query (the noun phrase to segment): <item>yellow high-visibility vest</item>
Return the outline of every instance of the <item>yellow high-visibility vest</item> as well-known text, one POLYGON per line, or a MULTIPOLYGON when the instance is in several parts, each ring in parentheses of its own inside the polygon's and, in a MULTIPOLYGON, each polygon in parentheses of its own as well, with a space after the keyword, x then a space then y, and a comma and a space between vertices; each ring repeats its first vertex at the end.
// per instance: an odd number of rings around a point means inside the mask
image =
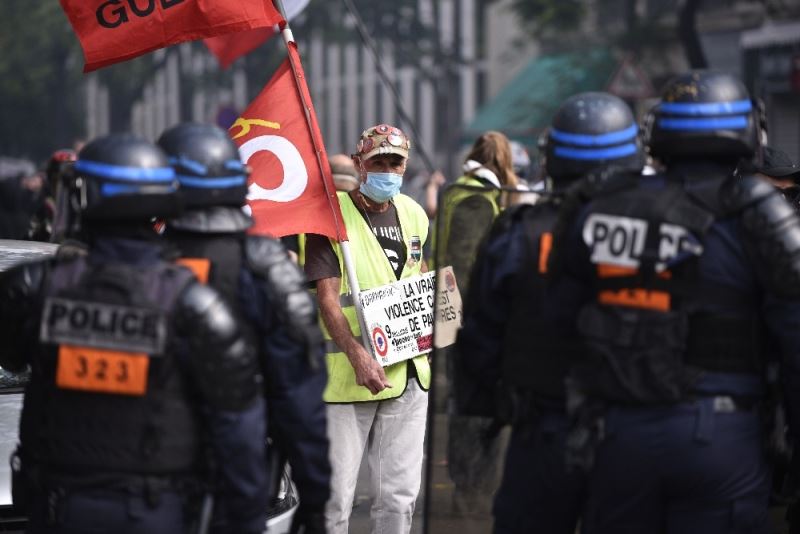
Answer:
MULTIPOLYGON (((338 196, 359 284, 361 290, 371 289, 396 281, 394 271, 376 237, 347 193, 339 191, 338 196)), ((324 394, 324 401, 331 403, 339 403, 381 400, 399 397, 405 390, 408 379, 407 372, 408 362, 403 361, 384 368, 387 380, 393 385, 374 396, 366 387, 356 384, 354 370, 347 357, 332 340, 323 323, 322 327, 326 342, 326 356, 329 378, 324 394)), ((428 220, 422 207, 405 195, 399 194, 393 198, 406 248, 410 256, 412 236, 420 239, 420 248, 427 238, 428 220)), ((342 273, 340 299, 343 312, 348 321, 352 335, 360 342, 361 333, 340 246, 335 240, 331 240, 342 273)), ((427 355, 419 355, 412 360, 421 387, 426 390, 430 388, 431 370, 427 355)), ((401 279, 421 274, 422 260, 414 262, 407 261, 402 270, 401 279)))
POLYGON ((435 247, 440 246, 445 248, 449 238, 452 216, 457 205, 464 200, 475 195, 481 195, 491 203, 494 218, 500 213, 499 198, 500 190, 487 187, 486 183, 470 175, 465 175, 460 177, 450 186, 445 190, 437 217, 443 218, 441 224, 437 221, 432 250, 437 251, 432 254, 436 258, 436 262, 429 262, 429 267, 435 266, 437 269, 446 266, 446 261, 443 265, 439 265, 443 254, 435 247), (458 186, 484 187, 484 190, 473 190, 458 186))

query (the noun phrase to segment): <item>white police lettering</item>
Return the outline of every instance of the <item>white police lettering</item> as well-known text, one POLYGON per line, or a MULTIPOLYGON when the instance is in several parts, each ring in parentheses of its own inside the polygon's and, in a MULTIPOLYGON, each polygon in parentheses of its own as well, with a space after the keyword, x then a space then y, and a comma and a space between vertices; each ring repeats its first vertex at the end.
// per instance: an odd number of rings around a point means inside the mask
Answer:
POLYGON ((591 261, 596 264, 609 264, 622 267, 638 267, 639 263, 638 259, 644 250, 648 224, 645 220, 626 217, 601 214, 590 214, 583 228, 583 238, 585 243, 592 248, 591 261))
MULTIPOLYGON (((278 187, 273 189, 267 189, 259 185, 254 181, 249 187, 247 200, 271 200, 277 202, 290 202, 301 196, 308 186, 308 172, 302 157, 296 146, 284 137, 272 135, 263 135, 251 139, 243 144, 239 149, 241 159, 247 163, 256 153, 264 151, 273 153, 280 161, 283 168, 283 179, 278 187)), ((254 176, 257 181, 259 176, 254 176)))
MULTIPOLYGON (((583 240, 592 250, 591 263, 611 265, 619 267, 638 268, 644 251, 649 223, 643 219, 594 213, 587 218, 582 232, 583 240)), ((659 227, 659 256, 660 262, 656 264, 656 271, 664 271, 670 261, 682 255, 690 255, 699 256, 703 250, 702 246, 688 230, 678 225, 661 223, 659 227)))
POLYGON ((155 355, 164 352, 167 330, 166 319, 160 310, 58 298, 47 298, 45 303, 40 330, 40 341, 47 343, 90 346, 98 348, 147 353, 155 355))
POLYGON ((660 228, 659 258, 666 261, 670 259, 675 258, 681 254, 701 255, 703 250, 702 246, 690 232, 681 226, 671 224, 663 223, 660 228))

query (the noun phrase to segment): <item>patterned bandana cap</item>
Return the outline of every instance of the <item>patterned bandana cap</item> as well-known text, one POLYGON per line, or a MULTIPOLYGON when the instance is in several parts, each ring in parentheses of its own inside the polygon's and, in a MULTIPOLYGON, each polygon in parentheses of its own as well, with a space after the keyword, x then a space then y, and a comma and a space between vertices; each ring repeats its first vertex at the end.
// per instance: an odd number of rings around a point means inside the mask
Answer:
POLYGON ((359 156, 363 161, 371 158, 377 155, 390 154, 396 154, 408 159, 410 147, 410 142, 408 138, 400 129, 390 125, 385 124, 381 124, 376 126, 369 128, 363 132, 357 146, 357 151, 355 155, 359 156))

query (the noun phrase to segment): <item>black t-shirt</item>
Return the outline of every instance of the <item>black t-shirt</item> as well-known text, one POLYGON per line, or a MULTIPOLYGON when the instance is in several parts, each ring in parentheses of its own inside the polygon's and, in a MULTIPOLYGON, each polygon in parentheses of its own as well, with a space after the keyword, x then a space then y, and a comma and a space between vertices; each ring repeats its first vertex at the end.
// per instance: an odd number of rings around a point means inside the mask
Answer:
MULTIPOLYGON (((395 277, 399 280, 407 258, 407 252, 397 214, 395 204, 390 204, 388 209, 381 213, 366 212, 360 209, 359 211, 377 239, 395 273, 395 277)), ((341 277, 338 260, 329 241, 326 237, 314 234, 308 234, 306 239, 305 270, 307 276, 310 281, 333 277, 341 277)))

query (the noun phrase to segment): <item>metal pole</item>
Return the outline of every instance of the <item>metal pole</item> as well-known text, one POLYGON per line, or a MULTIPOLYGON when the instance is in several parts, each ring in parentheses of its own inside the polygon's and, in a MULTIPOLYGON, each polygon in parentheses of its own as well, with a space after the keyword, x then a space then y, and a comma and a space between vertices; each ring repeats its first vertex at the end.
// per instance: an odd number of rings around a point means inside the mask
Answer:
POLYGON ((416 142, 416 147, 428 171, 433 174, 436 170, 426 150, 414 123, 403 107, 399 92, 395 84, 389 79, 388 75, 382 65, 380 55, 374 42, 367 31, 363 21, 355 8, 351 0, 343 0, 348 11, 353 18, 356 24, 356 28, 362 40, 373 55, 377 69, 382 81, 389 89, 393 96, 396 109, 401 119, 409 128, 413 134, 416 142))
MULTIPOLYGON (((323 178, 323 183, 333 214, 339 243, 342 251, 343 260, 353 301, 356 311, 356 315, 361 331, 362 343, 367 351, 374 357, 369 334, 366 327, 363 316, 363 311, 360 299, 360 289, 348 240, 342 239, 344 233, 340 230, 343 223, 334 209, 333 211, 332 198, 338 198, 329 191, 327 182, 323 178)), ((310 104, 306 102, 304 93, 298 85, 298 91, 304 110, 308 127, 311 134, 320 171, 325 175, 325 170, 322 163, 321 154, 325 147, 317 146, 317 138, 313 135, 310 104)), ((291 43, 295 42, 287 20, 281 32, 288 51, 291 43)), ((281 0, 273 0, 275 6, 286 21, 285 11, 281 0)), ((295 66, 290 57, 290 63, 296 82, 297 75, 295 66)))

